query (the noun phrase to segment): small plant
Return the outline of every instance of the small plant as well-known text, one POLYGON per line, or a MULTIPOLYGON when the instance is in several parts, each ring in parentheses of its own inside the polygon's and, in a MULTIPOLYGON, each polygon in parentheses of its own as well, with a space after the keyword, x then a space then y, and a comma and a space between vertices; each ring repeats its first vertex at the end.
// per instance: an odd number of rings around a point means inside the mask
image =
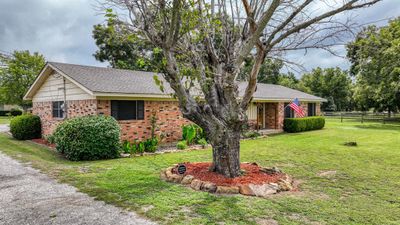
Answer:
POLYGON ((188 146, 185 140, 181 141, 179 141, 176 146, 177 148, 178 149, 183 150, 187 148, 188 146))
POLYGON ((242 134, 244 138, 256 138, 260 136, 261 136, 261 134, 255 131, 250 131, 252 130, 245 132, 242 134))
POLYGON ((200 139, 196 142, 202 146, 202 148, 205 148, 208 144, 206 140, 207 139, 202 138, 200 139))
POLYGON ((126 154, 130 154, 131 152, 132 145, 129 141, 125 140, 122 144, 121 148, 122 152, 126 154))
POLYGON ((53 144, 55 143, 54 136, 50 134, 50 135, 45 136, 44 138, 48 143, 53 144))
POLYGON ((143 142, 145 147, 145 152, 153 152, 153 153, 157 150, 158 144, 158 139, 154 137, 155 138, 150 138, 146 140, 143 142))
POLYGON ((194 143, 203 138, 206 139, 205 134, 202 128, 195 124, 188 124, 190 125, 186 125, 182 126, 182 139, 186 141, 188 146, 194 143))
POLYGON ((140 155, 144 155, 143 154, 145 151, 145 146, 143 142, 139 142, 136 146, 137 146, 137 153, 139 153, 140 155))
POLYGON ((41 136, 41 122, 39 117, 34 115, 28 114, 24 114, 26 115, 17 116, 13 118, 10 122, 10 133, 11 131, 13 137, 19 140, 27 140, 31 139, 40 138, 41 136))

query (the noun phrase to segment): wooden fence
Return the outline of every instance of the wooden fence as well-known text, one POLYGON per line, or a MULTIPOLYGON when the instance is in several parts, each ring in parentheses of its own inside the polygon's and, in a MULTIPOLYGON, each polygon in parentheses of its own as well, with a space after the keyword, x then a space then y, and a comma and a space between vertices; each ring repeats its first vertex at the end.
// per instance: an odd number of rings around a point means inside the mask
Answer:
POLYGON ((359 121, 362 123, 370 121, 386 123, 400 123, 400 114, 396 114, 392 113, 390 117, 389 117, 387 112, 378 113, 370 112, 323 112, 323 115, 328 118, 334 118, 338 119, 342 122, 345 120, 353 120, 359 121))

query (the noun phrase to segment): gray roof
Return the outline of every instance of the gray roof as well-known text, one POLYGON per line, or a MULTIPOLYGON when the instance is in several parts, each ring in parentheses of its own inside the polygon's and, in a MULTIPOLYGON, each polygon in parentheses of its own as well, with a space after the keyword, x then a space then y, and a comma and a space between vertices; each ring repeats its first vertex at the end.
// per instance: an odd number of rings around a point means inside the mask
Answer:
MULTIPOLYGON (((164 95, 169 94, 173 92, 166 81, 163 79, 162 75, 152 72, 137 71, 109 68, 78 65, 53 62, 49 62, 48 64, 54 67, 92 92, 101 93, 128 94, 164 95), (158 75, 159 79, 164 81, 165 90, 164 94, 155 83, 153 77, 154 75, 158 75)), ((268 84, 263 84, 259 83, 257 86, 257 90, 254 95, 254 99, 267 100, 291 100, 298 97, 300 100, 315 101, 325 101, 325 99, 296 90, 278 85, 268 84)), ((246 87, 246 82, 240 82, 238 84, 240 93, 242 96, 246 87)))

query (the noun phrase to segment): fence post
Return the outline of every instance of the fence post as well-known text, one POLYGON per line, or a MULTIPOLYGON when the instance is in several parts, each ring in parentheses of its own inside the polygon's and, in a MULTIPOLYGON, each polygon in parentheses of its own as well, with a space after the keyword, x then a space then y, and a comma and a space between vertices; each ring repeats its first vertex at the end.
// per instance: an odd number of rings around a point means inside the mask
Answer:
POLYGON ((363 123, 364 115, 363 111, 361 114, 361 123, 363 123))
POLYGON ((340 112, 341 122, 342 124, 343 120, 343 116, 342 112, 340 112))

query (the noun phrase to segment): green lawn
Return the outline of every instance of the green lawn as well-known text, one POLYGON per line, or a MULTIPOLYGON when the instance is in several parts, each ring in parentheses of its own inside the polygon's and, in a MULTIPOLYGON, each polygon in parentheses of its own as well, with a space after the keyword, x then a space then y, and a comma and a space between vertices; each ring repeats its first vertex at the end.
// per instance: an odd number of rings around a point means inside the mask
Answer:
POLYGON ((10 120, 9 117, 5 116, 0 116, 0 124, 9 124, 10 120))
POLYGON ((202 192, 197 192, 182 186, 164 182, 159 179, 160 170, 178 162, 191 161, 208 161, 212 158, 210 150, 184 152, 134 158, 89 162, 68 162, 55 153, 31 143, 16 141, 4 135, 0 135, 0 150, 21 161, 29 161, 33 167, 40 169, 63 182, 70 183, 86 193, 99 199, 137 212, 153 220, 168 224, 251 224, 262 223, 270 218, 284 224, 400 224, 400 125, 384 125, 377 123, 361 123, 346 122, 342 124, 336 120, 329 120, 324 130, 293 134, 283 134, 263 139, 242 141, 241 161, 255 161, 264 166, 277 166, 293 176, 301 183, 299 192, 276 195, 267 199, 239 196, 219 196, 202 192), (324 178, 317 175, 323 171, 336 171, 336 175, 324 178), (347 141, 356 141, 359 147, 347 147, 342 144, 347 141))

